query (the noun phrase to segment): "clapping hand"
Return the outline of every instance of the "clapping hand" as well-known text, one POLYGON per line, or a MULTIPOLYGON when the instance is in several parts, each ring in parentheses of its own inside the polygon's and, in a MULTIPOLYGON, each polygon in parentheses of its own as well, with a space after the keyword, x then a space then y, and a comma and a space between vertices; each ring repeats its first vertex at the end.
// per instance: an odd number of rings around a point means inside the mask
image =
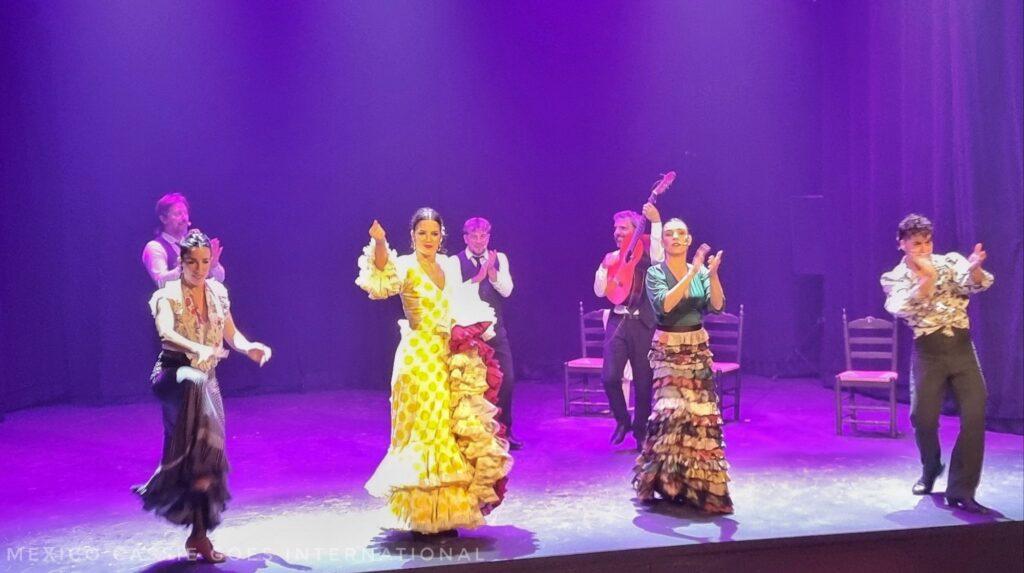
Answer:
POLYGON ((910 269, 922 279, 933 279, 937 277, 937 272, 928 255, 907 255, 907 264, 910 269))
POLYGON ((698 248, 693 256, 692 262, 693 272, 697 272, 704 265, 707 255, 710 251, 710 246, 703 242, 698 248))
POLYGON ((480 266, 477 273, 472 277, 471 282, 475 284, 481 283, 486 276, 487 276, 489 265, 486 263, 480 266))
POLYGON ((211 268, 217 268, 220 264, 220 260, 223 249, 219 238, 214 238, 210 240, 211 246, 211 268))
POLYGON ((487 271, 488 278, 493 281, 497 279, 497 271, 496 267, 497 263, 497 250, 492 250, 488 252, 488 259, 484 265, 487 271))
POLYGON ((723 250, 719 250, 715 255, 711 256, 708 260, 708 269, 711 275, 717 275, 721 262, 723 254, 723 250))

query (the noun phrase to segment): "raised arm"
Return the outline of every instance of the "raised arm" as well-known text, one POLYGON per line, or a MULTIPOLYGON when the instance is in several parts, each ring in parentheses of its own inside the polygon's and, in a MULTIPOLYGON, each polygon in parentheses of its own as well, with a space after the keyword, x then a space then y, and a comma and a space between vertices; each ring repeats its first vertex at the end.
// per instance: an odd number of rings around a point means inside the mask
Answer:
POLYGON ((357 263, 359 272, 355 282, 357 286, 366 291, 371 299, 377 300, 384 299, 399 293, 403 283, 397 264, 399 258, 393 250, 388 248, 386 237, 383 227, 375 220, 369 231, 370 241, 359 258, 357 263))
POLYGON ((664 246, 661 240, 662 230, 662 224, 659 220, 651 223, 651 241, 650 256, 652 264, 659 264, 665 260, 665 253, 664 246))
POLYGON ((665 253, 664 246, 661 241, 662 231, 662 224, 659 210, 651 203, 646 203, 643 207, 643 215, 651 222, 650 233, 651 240, 650 251, 650 257, 653 265, 665 261, 665 253))
POLYGON ((495 251, 491 251, 488 260, 489 265, 488 272, 488 279, 497 292, 504 298, 508 298, 512 293, 514 286, 509 267, 509 262, 507 256, 503 253, 495 251), (495 266, 499 267, 496 270, 495 266))
POLYGON ((226 271, 220 260, 223 251, 223 247, 218 237, 211 239, 211 265, 210 276, 223 284, 226 275, 226 271))
POLYGON ((710 286, 709 290, 708 307, 711 312, 718 313, 724 309, 725 299, 724 291, 720 280, 718 272, 724 252, 720 250, 708 260, 708 275, 710 286))
POLYGON ((987 254, 981 243, 977 243, 971 255, 966 259, 957 253, 950 253, 949 257, 954 260, 954 267, 955 279, 960 291, 964 294, 972 294, 986 290, 994 283, 994 276, 983 268, 984 262, 987 258, 987 254))
POLYGON ((384 270, 388 261, 388 251, 385 231, 378 221, 374 220, 369 232, 371 238, 374 244, 374 264, 378 270, 384 270))

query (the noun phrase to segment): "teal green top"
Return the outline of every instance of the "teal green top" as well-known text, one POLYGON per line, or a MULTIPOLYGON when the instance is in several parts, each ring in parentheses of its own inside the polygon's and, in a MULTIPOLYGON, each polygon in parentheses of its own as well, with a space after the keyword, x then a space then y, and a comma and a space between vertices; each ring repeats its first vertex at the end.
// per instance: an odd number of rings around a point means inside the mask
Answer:
POLYGON ((710 272, 702 265, 697 275, 690 283, 689 292, 669 313, 664 313, 664 301, 669 291, 679 282, 665 262, 649 267, 645 281, 647 295, 657 315, 659 326, 674 327, 699 325, 702 321, 703 315, 709 312, 719 313, 723 310, 711 308, 710 272))

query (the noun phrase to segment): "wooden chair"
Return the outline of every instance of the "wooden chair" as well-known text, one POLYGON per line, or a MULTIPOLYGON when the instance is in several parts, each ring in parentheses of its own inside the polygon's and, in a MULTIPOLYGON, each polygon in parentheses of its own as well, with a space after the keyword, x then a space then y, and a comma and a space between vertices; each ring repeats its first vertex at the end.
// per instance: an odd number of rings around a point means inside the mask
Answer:
MULTIPOLYGON (((603 353, 605 326, 609 311, 604 308, 584 313, 582 300, 579 304, 579 326, 581 349, 581 357, 564 362, 564 416, 570 416, 582 409, 582 415, 610 415, 610 409, 601 378, 603 366, 603 353)), ((623 387, 628 406, 630 402, 629 385, 632 381, 624 376, 623 387)))
POLYGON ((732 421, 738 421, 740 417, 740 403, 742 380, 742 351, 744 312, 744 307, 740 304, 738 316, 731 313, 709 314, 704 317, 704 326, 709 335, 709 347, 714 355, 713 372, 723 417, 726 409, 732 408, 732 421), (731 384, 725 385, 726 374, 731 384))
POLYGON ((890 437, 898 436, 896 419, 897 347, 897 328, 894 322, 870 316, 848 322, 846 311, 844 307, 843 318, 846 370, 836 375, 835 382, 836 417, 836 433, 842 435, 844 422, 848 423, 855 429, 860 425, 888 425, 890 437), (885 406, 859 405, 855 402, 857 388, 867 388, 888 390, 889 405, 885 406), (888 419, 865 419, 857 417, 859 411, 888 411, 888 419), (848 398, 843 395, 843 389, 849 390, 848 398), (872 366, 883 369, 866 369, 872 366))
POLYGON ((564 363, 564 415, 569 416, 573 415, 574 407, 581 407, 584 414, 589 414, 599 408, 608 406, 601 380, 603 361, 602 357, 604 337, 603 315, 604 311, 600 309, 584 313, 583 302, 579 301, 579 327, 581 350, 581 356, 564 363), (596 383, 592 382, 595 377, 596 383))

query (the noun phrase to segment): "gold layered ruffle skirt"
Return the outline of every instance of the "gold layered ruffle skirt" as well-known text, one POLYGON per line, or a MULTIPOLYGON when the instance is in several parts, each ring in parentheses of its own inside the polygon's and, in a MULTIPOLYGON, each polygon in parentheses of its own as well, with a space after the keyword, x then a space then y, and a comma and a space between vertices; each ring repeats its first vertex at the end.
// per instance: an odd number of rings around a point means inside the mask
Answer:
POLYGON ((474 528, 484 523, 484 517, 499 500, 495 485, 507 476, 512 464, 506 441, 496 435, 495 407, 484 398, 486 368, 476 353, 448 355, 448 335, 405 327, 396 358, 391 400, 391 442, 386 456, 365 486, 370 495, 387 499, 391 514, 398 520, 396 527, 423 533, 434 533, 457 528, 474 528))
POLYGON ((678 333, 656 330, 649 355, 654 373, 654 403, 651 417, 648 422, 647 437, 637 461, 633 483, 639 499, 649 501, 659 498, 691 506, 708 513, 732 513, 733 506, 728 489, 728 464, 725 458, 721 416, 712 373, 712 355, 709 349, 707 332, 702 329, 694 332, 678 333))

